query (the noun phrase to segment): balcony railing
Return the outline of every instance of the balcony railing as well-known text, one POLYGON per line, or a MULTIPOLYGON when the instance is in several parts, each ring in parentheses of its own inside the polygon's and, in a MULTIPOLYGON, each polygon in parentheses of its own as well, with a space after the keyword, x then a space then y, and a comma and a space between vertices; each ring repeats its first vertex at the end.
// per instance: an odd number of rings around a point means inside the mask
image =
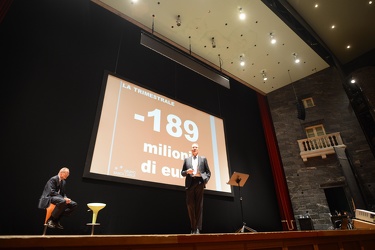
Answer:
POLYGON ((300 151, 300 155, 303 161, 307 161, 307 158, 315 157, 320 156, 324 159, 326 158, 328 154, 334 154, 335 152, 334 147, 341 147, 345 148, 346 147, 343 143, 342 139, 339 132, 328 134, 322 136, 312 137, 304 139, 298 140, 300 151))

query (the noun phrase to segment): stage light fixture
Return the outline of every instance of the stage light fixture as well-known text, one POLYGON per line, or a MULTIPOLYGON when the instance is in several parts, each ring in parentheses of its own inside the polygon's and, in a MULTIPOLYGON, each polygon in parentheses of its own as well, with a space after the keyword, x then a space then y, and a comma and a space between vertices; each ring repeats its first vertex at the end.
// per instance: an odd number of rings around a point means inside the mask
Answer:
POLYGON ((246 15, 242 10, 242 8, 239 8, 239 16, 240 20, 242 20, 246 19, 246 15))
POLYGON ((294 58, 294 62, 298 64, 300 61, 299 57, 298 59, 298 54, 296 53, 294 53, 292 54, 294 58))
POLYGON ((240 65, 243 66, 245 65, 245 62, 242 55, 240 55, 240 65))
POLYGON ((178 15, 177 18, 176 22, 177 26, 181 26, 181 22, 180 15, 178 15))
POLYGON ((156 37, 145 32, 141 32, 141 39, 140 44, 150 49, 191 70, 229 89, 230 89, 230 83, 229 79, 223 74, 219 73, 196 60, 192 59, 191 55, 186 55, 180 52, 162 40, 157 38, 156 37))
POLYGON ((267 76, 266 72, 267 71, 263 70, 262 69, 261 74, 263 78, 263 81, 266 81, 268 79, 267 76))
POLYGON ((277 42, 276 38, 275 38, 273 33, 270 33, 270 35, 271 41, 270 39, 271 43, 271 44, 275 44, 277 42))
POLYGON ((212 40, 212 48, 216 48, 215 38, 213 36, 211 40, 212 40))

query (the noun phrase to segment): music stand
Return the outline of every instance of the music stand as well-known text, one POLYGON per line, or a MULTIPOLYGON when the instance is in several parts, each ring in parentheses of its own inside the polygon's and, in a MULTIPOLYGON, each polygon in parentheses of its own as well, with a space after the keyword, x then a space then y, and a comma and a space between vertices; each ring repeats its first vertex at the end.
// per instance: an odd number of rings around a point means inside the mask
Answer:
POLYGON ((243 187, 247 180, 249 176, 249 174, 240 173, 238 172, 234 172, 231 177, 229 181, 226 183, 232 186, 238 186, 240 199, 241 215, 242 220, 243 224, 241 228, 236 231, 236 233, 240 233, 238 232, 244 233, 246 228, 249 231, 253 232, 257 232, 257 231, 249 227, 247 227, 245 221, 244 223, 243 213, 242 200, 241 191, 241 187, 243 187))

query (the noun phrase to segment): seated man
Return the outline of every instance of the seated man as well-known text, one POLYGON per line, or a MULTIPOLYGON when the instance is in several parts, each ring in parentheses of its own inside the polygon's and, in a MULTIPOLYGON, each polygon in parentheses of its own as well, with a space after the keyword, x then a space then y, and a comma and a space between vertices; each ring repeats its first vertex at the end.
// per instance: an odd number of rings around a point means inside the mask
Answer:
POLYGON ((38 205, 38 208, 42 209, 46 209, 49 205, 51 203, 56 205, 53 211, 51 216, 48 220, 47 225, 50 228, 54 228, 63 229, 63 227, 60 223, 61 216, 67 216, 71 214, 77 207, 77 203, 72 200, 66 196, 65 192, 65 188, 66 180, 69 175, 69 170, 66 166, 60 169, 58 174, 50 178, 46 184, 38 205))

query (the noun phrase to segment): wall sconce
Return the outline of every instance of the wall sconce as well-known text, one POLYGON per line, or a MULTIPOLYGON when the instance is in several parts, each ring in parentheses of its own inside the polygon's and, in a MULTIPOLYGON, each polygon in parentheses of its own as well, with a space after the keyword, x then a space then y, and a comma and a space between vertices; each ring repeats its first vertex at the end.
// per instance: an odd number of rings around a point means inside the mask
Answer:
POLYGON ((266 73, 266 71, 264 70, 263 71, 262 69, 261 74, 264 82, 265 81, 268 79, 266 73))
POLYGON ((212 48, 216 48, 216 44, 213 36, 212 38, 212 48))
POLYGON ((240 55, 240 65, 243 66, 245 65, 245 62, 242 55, 240 55))
POLYGON ((176 22, 177 26, 181 26, 181 22, 180 15, 178 15, 177 18, 176 22))
POLYGON ((244 12, 243 14, 242 8, 239 8, 239 18, 240 20, 244 20, 246 18, 246 14, 244 12))
POLYGON ((300 59, 298 57, 297 53, 294 53, 292 54, 294 58, 294 62, 297 63, 301 62, 300 61, 300 59))
POLYGON ((270 33, 270 35, 271 41, 270 39, 271 43, 271 44, 275 44, 276 42, 276 40, 273 33, 270 33))

